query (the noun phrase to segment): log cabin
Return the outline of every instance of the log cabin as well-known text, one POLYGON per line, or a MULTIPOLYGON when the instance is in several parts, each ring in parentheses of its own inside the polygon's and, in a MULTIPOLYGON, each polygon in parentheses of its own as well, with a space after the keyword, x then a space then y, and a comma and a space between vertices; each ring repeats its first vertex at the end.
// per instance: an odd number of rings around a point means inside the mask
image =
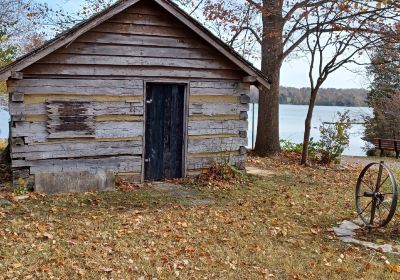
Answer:
POLYGON ((12 63, 0 69, 0 80, 7 80, 9 98, 11 155, 14 184, 31 184, 37 192, 52 193, 108 190, 115 186, 115 178, 120 177, 137 182, 194 176, 200 173, 214 162, 224 161, 243 169, 245 167, 248 123, 247 116, 250 86, 269 87, 269 81, 263 74, 176 5, 168 0, 122 0, 58 36, 12 63))

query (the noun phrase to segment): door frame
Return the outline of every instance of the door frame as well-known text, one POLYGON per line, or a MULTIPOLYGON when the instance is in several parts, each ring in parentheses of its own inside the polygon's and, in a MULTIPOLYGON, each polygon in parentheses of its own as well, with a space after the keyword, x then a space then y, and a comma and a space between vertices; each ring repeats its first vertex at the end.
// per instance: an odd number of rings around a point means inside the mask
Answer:
POLYGON ((187 168, 186 161, 187 163, 188 140, 188 132, 189 110, 190 81, 183 80, 168 80, 159 79, 155 80, 144 80, 143 99, 144 113, 143 124, 143 141, 142 148, 143 146, 141 166, 142 170, 141 175, 141 182, 143 183, 145 180, 145 173, 146 141, 146 130, 147 102, 146 104, 147 96, 147 88, 148 84, 160 84, 179 85, 184 86, 184 97, 183 120, 183 134, 182 167, 182 177, 185 178, 187 174, 187 168))

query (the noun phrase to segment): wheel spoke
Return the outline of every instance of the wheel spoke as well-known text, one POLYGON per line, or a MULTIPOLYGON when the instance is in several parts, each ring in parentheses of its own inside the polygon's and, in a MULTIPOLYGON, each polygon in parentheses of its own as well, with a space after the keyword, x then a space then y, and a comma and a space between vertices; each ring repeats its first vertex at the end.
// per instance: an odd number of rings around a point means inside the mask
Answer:
POLYGON ((390 176, 388 175, 387 175, 384 181, 382 181, 384 182, 380 184, 379 189, 384 185, 390 176))
POLYGON ((380 185, 382 177, 383 169, 384 168, 382 164, 382 162, 379 166, 379 170, 377 178, 375 187, 376 187, 375 193, 376 192, 378 192, 381 185, 380 185))
POLYGON ((389 208, 388 209, 386 205, 382 203, 381 205, 383 205, 389 212, 389 214, 391 210, 389 208))
POLYGON ((359 214, 361 216, 363 213, 373 201, 372 199, 367 205, 359 214))
POLYGON ((376 207, 378 210, 379 222, 380 220, 379 225, 382 220, 381 211, 379 206, 381 205, 378 206, 376 207))
POLYGON ((371 185, 367 183, 362 179, 361 178, 362 183, 363 183, 372 191, 374 191, 374 189, 371 185))

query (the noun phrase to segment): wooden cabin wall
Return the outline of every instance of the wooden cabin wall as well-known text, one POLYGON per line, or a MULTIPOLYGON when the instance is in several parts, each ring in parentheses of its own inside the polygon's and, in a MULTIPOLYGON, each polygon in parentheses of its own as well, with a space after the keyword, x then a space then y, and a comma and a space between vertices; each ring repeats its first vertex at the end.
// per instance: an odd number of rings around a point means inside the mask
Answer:
POLYGON ((208 167, 213 160, 226 161, 243 166, 247 141, 247 119, 249 84, 240 82, 246 74, 165 11, 155 5, 143 1, 95 28, 72 43, 25 69, 21 80, 9 80, 8 85, 11 98, 10 109, 13 124, 12 133, 12 166, 17 169, 28 170, 32 174, 47 172, 66 172, 105 169, 118 173, 134 175, 139 180, 142 170, 142 157, 144 137, 144 81, 184 82, 188 87, 188 141, 186 165, 189 175, 208 167), (49 137, 49 113, 54 101, 89 102, 91 115, 94 120, 92 137, 49 137))

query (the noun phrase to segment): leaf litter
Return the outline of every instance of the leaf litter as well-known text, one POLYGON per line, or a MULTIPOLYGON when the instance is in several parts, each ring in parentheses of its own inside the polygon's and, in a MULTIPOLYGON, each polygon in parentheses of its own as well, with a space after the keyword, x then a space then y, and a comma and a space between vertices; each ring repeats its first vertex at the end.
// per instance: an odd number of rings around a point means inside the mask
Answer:
POLYGON ((52 196, 31 195, 31 199, 0 209, 0 279, 181 279, 398 279, 400 258, 343 244, 333 235, 331 229, 338 221, 355 218, 353 190, 359 168, 300 167, 295 156, 282 155, 275 158, 266 159, 249 157, 249 165, 274 171, 275 175, 267 179, 251 178, 230 182, 229 178, 221 183, 221 177, 208 174, 200 181, 183 182, 196 189, 200 196, 214 200, 215 204, 188 206, 183 204, 176 198, 150 188, 140 188, 134 185, 123 188, 123 192, 98 193, 52 196))

